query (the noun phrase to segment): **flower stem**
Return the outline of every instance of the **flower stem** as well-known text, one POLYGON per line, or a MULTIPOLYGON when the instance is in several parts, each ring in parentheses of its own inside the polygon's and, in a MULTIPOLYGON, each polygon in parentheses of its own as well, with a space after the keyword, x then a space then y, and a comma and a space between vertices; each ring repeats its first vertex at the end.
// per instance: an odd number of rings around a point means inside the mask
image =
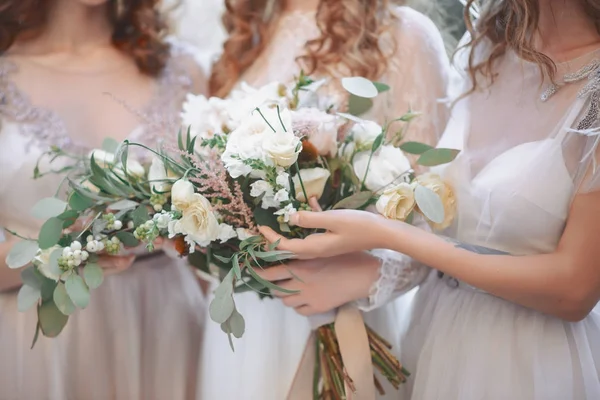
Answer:
POLYGON ((308 203, 309 199, 304 185, 303 180, 301 176, 298 161, 296 161, 294 165, 295 165, 297 172, 300 184, 305 198, 305 202, 308 203))
POLYGON ((279 105, 276 106, 276 107, 279 120, 282 127, 285 133, 286 132, 287 134, 287 130, 283 122, 281 117, 279 105))
POLYGON ((266 118, 264 116, 260 109, 258 107, 254 110, 257 111, 263 119, 268 126, 270 127, 273 132, 277 132, 276 131, 266 118))

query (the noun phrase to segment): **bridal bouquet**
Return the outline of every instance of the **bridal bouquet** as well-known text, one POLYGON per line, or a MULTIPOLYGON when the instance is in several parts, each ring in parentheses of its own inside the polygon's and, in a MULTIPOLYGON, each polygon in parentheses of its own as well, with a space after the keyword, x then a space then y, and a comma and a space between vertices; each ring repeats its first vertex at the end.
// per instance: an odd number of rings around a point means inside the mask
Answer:
MULTIPOLYGON (((256 271, 292 258, 293 254, 275 249, 276 244, 267 244, 255 228, 264 224, 289 237, 305 237, 314 231, 288 225, 289 217, 298 210, 309 210, 308 199, 317 198, 321 209, 349 208, 362 209, 372 206, 386 217, 410 221, 417 212, 438 227, 449 224, 453 216, 454 199, 451 190, 435 175, 415 176, 404 153, 419 154, 418 164, 429 166, 450 162, 458 152, 451 149, 435 149, 421 143, 402 141, 402 133, 416 114, 409 113, 382 126, 357 117, 371 104, 371 99, 390 87, 361 78, 342 79, 343 87, 350 93, 349 101, 343 102, 322 92, 323 83, 301 74, 293 85, 271 84, 258 88, 243 86, 225 99, 189 95, 181 116, 188 132, 179 132, 177 143, 164 143, 159 150, 128 141, 118 144, 108 140, 104 148, 78 160, 69 179, 69 193, 66 202, 56 198, 43 199, 34 209, 34 214, 47 219, 37 239, 25 238, 14 247, 7 260, 10 267, 31 266, 23 271, 24 284, 19 295, 19 308, 24 309, 37 304, 39 321, 38 328, 45 336, 57 336, 76 307, 85 308, 89 301, 89 291, 102 283, 102 271, 96 263, 99 253, 117 254, 127 248, 145 244, 151 251, 158 236, 174 239, 179 253, 204 272, 218 276, 220 281, 209 309, 210 319, 220 324, 233 346, 232 337, 242 338, 246 322, 235 306, 233 293, 250 290, 269 297, 271 291, 290 292, 262 278, 256 271), (130 157, 130 149, 135 147, 152 154, 152 162, 145 166, 130 157), (395 123, 402 125, 398 131, 391 130, 395 123)), ((317 329, 317 393, 335 393, 337 398, 345 397, 344 381, 351 389, 353 380, 344 371, 333 323, 317 329)), ((405 380, 408 373, 390 352, 391 346, 371 329, 367 329, 374 366, 396 387, 405 380)), ((52 149, 52 156, 65 155, 60 149, 52 149)))

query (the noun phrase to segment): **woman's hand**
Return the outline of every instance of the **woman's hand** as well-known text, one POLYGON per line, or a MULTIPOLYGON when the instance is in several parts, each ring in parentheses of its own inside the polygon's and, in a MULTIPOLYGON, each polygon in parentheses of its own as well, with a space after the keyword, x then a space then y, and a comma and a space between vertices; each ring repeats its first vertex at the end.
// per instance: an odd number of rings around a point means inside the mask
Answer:
POLYGON ((335 210, 322 212, 307 212, 301 211, 290 217, 290 224, 311 229, 324 229, 328 232, 314 234, 302 239, 288 239, 277 233, 267 226, 258 227, 260 231, 267 240, 272 243, 279 241, 278 249, 292 252, 300 259, 308 259, 324 257, 330 257, 338 255, 377 248, 385 248, 386 239, 380 227, 387 222, 383 217, 366 211, 344 210, 335 210))
POLYGON ((293 308, 300 314, 305 316, 327 312, 349 302, 368 297, 370 289, 379 276, 380 261, 368 253, 358 252, 330 258, 323 258, 307 261, 292 261, 286 264, 268 268, 256 272, 265 279, 271 281, 285 289, 299 291, 295 294, 289 294, 277 291, 272 291, 273 295, 281 298, 285 305, 293 308))

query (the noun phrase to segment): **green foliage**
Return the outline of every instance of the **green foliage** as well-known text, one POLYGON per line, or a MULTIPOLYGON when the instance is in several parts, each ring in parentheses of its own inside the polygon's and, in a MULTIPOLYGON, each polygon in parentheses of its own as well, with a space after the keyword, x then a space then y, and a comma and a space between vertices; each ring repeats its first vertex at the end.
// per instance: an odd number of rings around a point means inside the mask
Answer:
POLYGON ((38 244, 41 249, 47 249, 57 244, 62 236, 63 222, 62 220, 56 217, 52 217, 45 222, 42 226, 39 233, 38 244))
POLYGON ((48 301, 44 301, 38 308, 38 319, 41 331, 47 337, 56 337, 62 331, 68 320, 68 316, 62 313, 52 299, 48 301))
POLYGON ((36 255, 39 247, 37 242, 30 240, 24 240, 19 242, 15 243, 10 250, 6 258, 6 263, 8 267, 14 269, 22 267, 30 263, 36 255))
POLYGON ((458 155, 460 151, 455 149, 439 148, 435 148, 426 151, 421 155, 417 161, 417 163, 421 165, 430 167, 449 163, 455 159, 458 155))
POLYGON ((95 289, 99 287, 102 283, 104 279, 103 269, 97 264, 89 261, 83 269, 83 274, 85 282, 90 289, 95 289))
POLYGON ((415 200, 419 209, 425 217, 435 223, 442 223, 444 219, 444 209, 443 204, 439 196, 429 188, 418 184, 415 189, 415 200))
POLYGON ((67 206, 65 202, 57 198, 52 197, 42 199, 35 204, 31 211, 31 213, 35 218, 44 220, 53 217, 55 217, 63 213, 67 206))
POLYGON ((77 307, 81 308, 85 308, 89 305, 90 295, 89 289, 81 277, 75 273, 72 273, 66 280, 65 285, 67 294, 71 300, 77 307))

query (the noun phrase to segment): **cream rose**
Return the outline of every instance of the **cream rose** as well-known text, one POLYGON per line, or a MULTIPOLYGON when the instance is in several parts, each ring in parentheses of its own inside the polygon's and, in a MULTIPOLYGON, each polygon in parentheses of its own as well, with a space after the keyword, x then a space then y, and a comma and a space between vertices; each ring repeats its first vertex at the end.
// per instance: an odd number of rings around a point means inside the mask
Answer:
POLYGON ((178 220, 174 229, 177 233, 181 233, 187 236, 188 240, 192 240, 197 245, 203 247, 208 245, 213 241, 217 239, 221 233, 219 223, 215 215, 212 211, 212 207, 208 199, 198 193, 194 193, 191 198, 185 209, 182 209, 182 218, 178 220))
POLYGON ((300 178, 302 178, 302 182, 306 191, 306 195, 310 198, 315 197, 318 199, 322 196, 326 183, 330 176, 329 170, 322 168, 312 168, 308 169, 301 169, 298 177, 298 174, 293 177, 293 180, 295 192, 295 196, 298 201, 307 202, 301 185, 300 178))
POLYGON ((193 184, 187 180, 181 179, 174 183, 171 189, 171 203, 177 210, 182 211, 186 210, 191 204, 194 200, 194 196, 195 192, 193 184))
POLYGON ((290 167, 295 163, 302 148, 300 141, 300 139, 291 132, 277 132, 266 135, 263 142, 263 148, 267 155, 272 161, 276 165, 283 167, 290 167))
POLYGON ((407 183, 399 183, 401 184, 386 189, 376 203, 376 208, 379 213, 387 218, 397 220, 404 221, 414 209, 415 205, 415 200, 414 191, 411 185, 407 183))
POLYGON ((355 143, 361 147, 366 146, 368 147, 372 145, 375 140, 383 131, 382 127, 378 124, 372 121, 365 120, 355 124, 351 129, 350 133, 352 136, 355 143))
POLYGON ((60 275, 56 271, 52 271, 50 265, 50 258, 52 253, 56 250, 58 250, 62 248, 56 245, 52 247, 44 250, 39 250, 38 255, 34 258, 34 262, 37 267, 39 272, 46 277, 55 281, 59 281, 60 275))
POLYGON ((440 231, 449 227, 452 223, 456 215, 456 200, 455 195, 451 187, 444 182, 439 175, 432 173, 426 173, 415 178, 417 183, 431 190, 439 196, 442 202, 444 209, 444 220, 440 223, 435 223, 431 221, 428 221, 432 229, 440 231))

